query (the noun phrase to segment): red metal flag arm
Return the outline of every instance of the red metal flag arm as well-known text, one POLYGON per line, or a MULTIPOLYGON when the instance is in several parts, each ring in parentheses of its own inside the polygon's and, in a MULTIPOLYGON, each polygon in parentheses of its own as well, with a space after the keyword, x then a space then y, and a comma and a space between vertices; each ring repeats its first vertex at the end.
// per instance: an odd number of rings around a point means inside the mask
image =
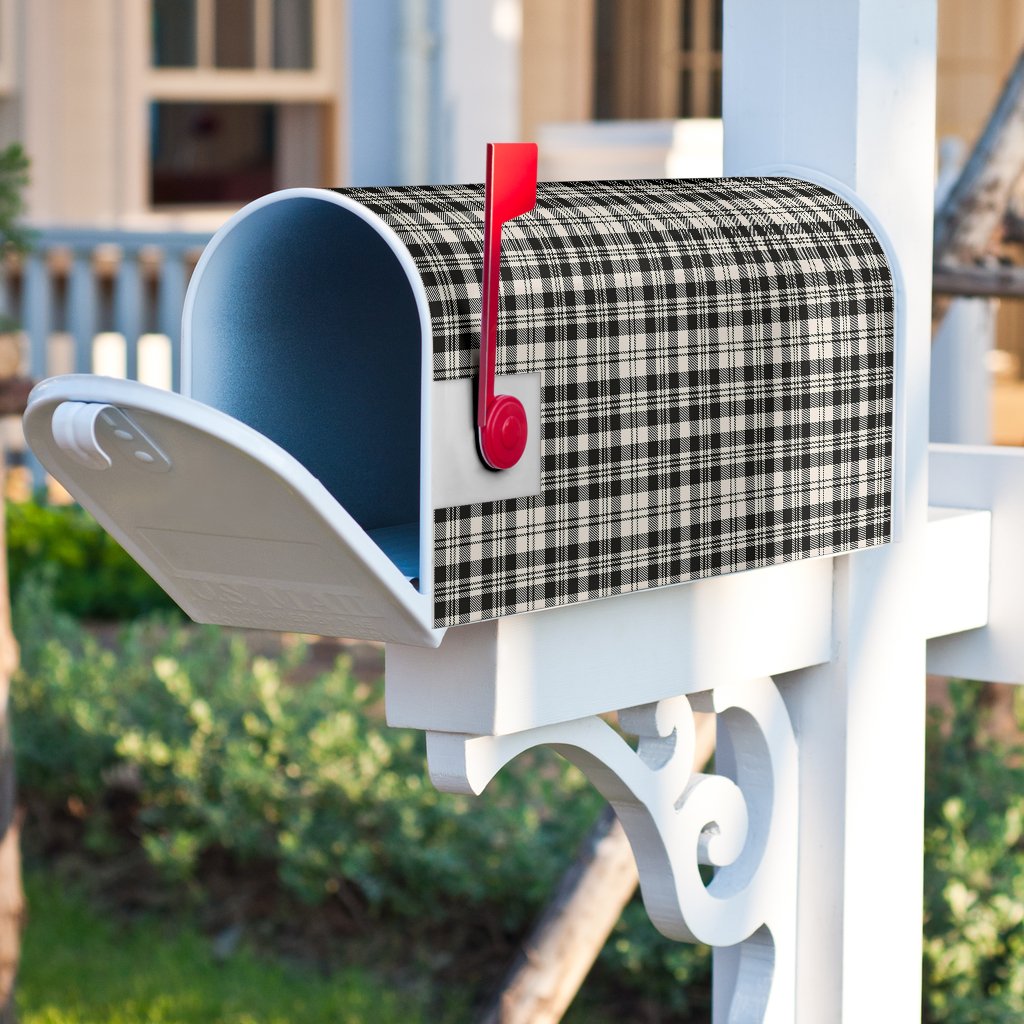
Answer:
POLYGON ((487 145, 481 338, 479 364, 477 417, 478 440, 481 457, 487 465, 496 470, 507 469, 517 464, 525 450, 528 432, 528 423, 524 407, 518 399, 509 395, 495 395, 501 230, 506 221, 532 210, 536 203, 538 157, 536 143, 492 143, 487 145))

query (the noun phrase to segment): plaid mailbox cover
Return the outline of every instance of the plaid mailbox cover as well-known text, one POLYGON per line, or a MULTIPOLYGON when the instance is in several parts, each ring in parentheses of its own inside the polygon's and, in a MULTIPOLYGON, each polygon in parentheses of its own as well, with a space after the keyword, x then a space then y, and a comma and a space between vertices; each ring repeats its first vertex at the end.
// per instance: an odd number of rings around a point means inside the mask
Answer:
MULTIPOLYGON (((461 624, 883 543, 890 538, 894 329, 894 284, 882 247, 864 220, 846 201, 817 185, 787 178, 541 183, 535 210, 506 224, 503 235, 497 371, 542 374, 541 494, 438 510, 434 520, 436 625, 461 624)), ((425 285, 433 326, 433 363, 435 380, 474 376, 480 325, 483 186, 340 190, 385 220, 407 246, 425 285)))

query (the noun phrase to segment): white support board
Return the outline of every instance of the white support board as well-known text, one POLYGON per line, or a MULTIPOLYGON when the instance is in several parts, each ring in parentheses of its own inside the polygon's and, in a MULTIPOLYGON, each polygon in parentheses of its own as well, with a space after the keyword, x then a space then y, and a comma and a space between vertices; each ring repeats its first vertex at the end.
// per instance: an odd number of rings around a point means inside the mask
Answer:
MULTIPOLYGON (((988 624, 973 629, 928 641, 927 666, 930 673, 980 680, 1024 684, 1024 481, 1024 448, 932 445, 929 459, 931 504, 991 511, 991 543, 988 624)), ((954 600, 961 583, 951 575, 939 584, 949 600, 954 600)))
POLYGON ((389 643, 386 654, 386 701, 388 724, 431 731, 501 735, 712 688, 739 680, 772 675, 828 661, 832 654, 832 559, 808 560, 494 621, 450 628, 440 647, 428 653, 411 646, 389 643))
POLYGON ((982 627, 987 624, 989 611, 990 557, 992 514, 987 511, 929 507, 926 572, 923 597, 925 602, 925 634, 928 640, 982 627))

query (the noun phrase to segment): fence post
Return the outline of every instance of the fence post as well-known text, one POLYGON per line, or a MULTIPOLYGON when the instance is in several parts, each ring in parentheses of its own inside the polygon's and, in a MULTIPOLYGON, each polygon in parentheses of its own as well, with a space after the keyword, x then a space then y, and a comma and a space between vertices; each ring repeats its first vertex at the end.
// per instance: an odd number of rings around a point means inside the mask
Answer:
POLYGON ((26 257, 24 265, 24 287, 22 316, 24 328, 31 340, 31 348, 29 374, 33 379, 42 380, 48 373, 48 342, 52 324, 49 273, 44 253, 34 252, 26 257))
POLYGON ((998 301, 988 298, 956 298, 950 305, 936 331, 932 348, 930 402, 930 438, 933 442, 983 445, 992 444, 993 424, 993 382, 988 358, 995 349, 998 301))
POLYGON ((124 246, 121 252, 114 289, 114 309, 115 331, 123 336, 126 349, 126 377, 133 380, 138 378, 138 344, 142 329, 142 300, 139 249, 124 246))
MULTIPOLYGON (((842 4, 805 0, 733 0, 726 5, 724 67, 725 169, 728 174, 749 173, 764 166, 801 165, 820 170, 853 187, 884 224, 901 265, 904 287, 901 306, 906 328, 896 385, 897 474, 893 508, 903 510, 900 543, 837 558, 834 573, 834 655, 831 663, 780 679, 800 745, 800 822, 797 973, 798 1023, 920 1020, 921 924, 925 639, 916 580, 922 578, 927 505, 927 416, 934 149, 935 0, 851 0, 842 4)), ((716 970, 716 985, 728 978, 728 970, 716 970)), ((716 959, 716 969, 729 958, 726 950, 716 959)))
MULTIPOLYGON (((49 340, 52 322, 51 288, 45 254, 37 251, 29 254, 24 260, 22 306, 22 319, 23 327, 30 341, 29 362, 29 376, 37 382, 47 376, 49 357, 49 340)), ((46 474, 34 453, 26 449, 26 464, 31 475, 34 489, 38 490, 46 486, 46 474)))
POLYGON ((88 373, 92 371, 92 348, 97 326, 96 282, 92 265, 91 252, 73 249, 68 292, 68 326, 74 340, 74 365, 76 373, 88 373))
POLYGON ((160 265, 157 307, 158 330, 169 338, 171 351, 172 391, 181 391, 181 320, 187 282, 184 251, 168 246, 163 251, 160 265))

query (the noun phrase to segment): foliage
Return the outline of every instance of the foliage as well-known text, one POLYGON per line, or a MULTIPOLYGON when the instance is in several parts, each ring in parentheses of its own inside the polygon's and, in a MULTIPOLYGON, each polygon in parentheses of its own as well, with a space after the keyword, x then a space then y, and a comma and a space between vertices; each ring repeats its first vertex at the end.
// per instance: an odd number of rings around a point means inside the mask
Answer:
MULTIPOLYGON (((34 233, 20 222, 25 210, 23 192, 29 181, 30 160, 19 143, 12 143, 0 152, 0 258, 11 253, 25 253, 31 246, 34 233)), ((8 313, 0 313, 0 333, 8 333, 18 330, 20 324, 8 313)))
POLYGON ((102 798, 112 779, 131 780, 142 806, 135 825, 152 860, 173 876, 192 878, 199 856, 212 848, 227 851, 241 863, 273 860, 285 885, 311 904, 354 884, 370 906, 412 917, 431 913, 439 900, 476 904, 508 896, 507 924, 517 926, 523 899, 535 906, 595 806, 573 799, 584 784, 575 772, 513 774, 480 815, 473 800, 439 794, 426 781, 420 734, 387 729, 373 712, 382 699, 379 685, 355 684, 344 662, 306 684, 290 685, 284 680, 288 665, 252 656, 240 635, 154 620, 128 626, 115 649, 105 649, 72 622, 48 610, 45 589, 29 583, 16 604, 16 628, 22 644, 23 669, 11 693, 18 719, 19 770, 23 788, 61 802, 71 794, 86 808, 97 835, 109 829, 102 798), (547 816, 539 808, 552 806, 551 791, 563 787, 564 812, 547 816))
POLYGON ((31 232, 19 223, 24 210, 23 189, 28 183, 29 160, 20 144, 12 143, 0 152, 0 250, 23 252, 30 246, 31 232))
MULTIPOLYGON (((653 928, 638 894, 626 907, 600 957, 594 973, 598 980, 625 982, 633 989, 639 999, 650 1005, 645 1019, 657 1020, 655 1007, 668 1008, 683 1019, 703 1022, 710 1020, 710 985, 711 947, 682 943, 666 939, 653 928)), ((579 1016, 580 1024, 588 1020, 587 1016, 579 1016)), ((567 1024, 578 1018, 568 1016, 567 1024)), ((629 1019, 624 1013, 620 1019, 629 1019)))
MULTIPOLYGON (((269 963, 243 948, 226 959, 216 957, 210 943, 184 922, 145 918, 125 927, 98 915, 79 892, 53 886, 52 881, 30 873, 25 882, 30 910, 16 997, 22 1024, 243 1024, 410 1024, 439 1018, 428 1014, 413 994, 387 988, 386 980, 354 967, 324 977, 311 970, 269 963)), ((442 1020, 465 1019, 447 1014, 442 1020)))
POLYGON ((1024 1019, 1024 755, 1019 743, 1011 750, 993 738, 987 727, 982 686, 959 682, 951 688, 953 713, 930 722, 928 755, 929 775, 926 791, 925 937, 925 1021, 961 1024, 1008 1024, 1024 1019))
MULTIPOLYGON (((466 929, 468 920, 512 938, 530 923, 598 811, 600 802, 574 769, 542 753, 504 771, 479 800, 437 793, 426 779, 421 736, 380 724, 381 686, 354 681, 344 661, 306 684, 288 682, 303 653, 278 661, 254 657, 238 633, 188 626, 172 613, 127 625, 117 646, 105 647, 69 616, 122 617, 173 604, 81 508, 9 505, 10 560, 23 667, 12 690, 22 792, 55 807, 76 806, 94 850, 110 850, 125 838, 111 808, 111 791, 130 789, 136 809, 130 825, 152 863, 169 878, 199 891, 204 858, 215 852, 239 866, 272 864, 283 888, 312 907, 341 901, 380 921, 396 921, 411 936, 466 929)), ((952 712, 929 721, 925 846, 924 1020, 930 1024, 1001 1024, 1024 1019, 1024 745, 1001 746, 987 729, 982 687, 964 683, 951 688, 952 712)), ((706 1015, 708 950, 662 940, 635 899, 619 923, 586 987, 600 991, 624 982, 681 1019, 706 1015)), ((34 1020, 62 1024, 86 1018, 58 1015, 34 1020)), ((584 1004, 568 1020, 591 1018, 584 1004)))
MULTIPOLYGON (((421 734, 388 728, 380 721, 381 685, 355 682, 344 660, 308 683, 287 682, 303 655, 300 649, 281 662, 253 656, 240 634, 156 617, 127 626, 115 647, 104 647, 76 622, 53 608, 51 587, 31 577, 21 584, 13 615, 22 647, 22 668, 11 690, 17 725, 16 751, 23 795, 54 807, 73 806, 86 823, 88 844, 95 850, 112 851, 120 840, 110 790, 132 788, 139 809, 130 825, 154 865, 170 878, 198 890, 204 861, 213 851, 239 866, 274 864, 281 885, 310 906, 340 901, 377 920, 399 921, 409 936, 477 928, 515 938, 533 919, 600 809, 600 800, 576 770, 547 752, 503 772, 481 799, 438 793, 427 780, 421 734)), ((702 972, 702 954, 660 938, 638 913, 610 945, 600 974, 640 984, 681 1011, 692 1000, 676 981, 702 972)))
POLYGON ((86 511, 77 505, 52 506, 29 502, 7 502, 8 557, 12 594, 16 597, 28 573, 47 575, 51 583, 56 607, 70 614, 91 619, 130 619, 154 610, 168 610, 176 607, 166 594, 86 511))

